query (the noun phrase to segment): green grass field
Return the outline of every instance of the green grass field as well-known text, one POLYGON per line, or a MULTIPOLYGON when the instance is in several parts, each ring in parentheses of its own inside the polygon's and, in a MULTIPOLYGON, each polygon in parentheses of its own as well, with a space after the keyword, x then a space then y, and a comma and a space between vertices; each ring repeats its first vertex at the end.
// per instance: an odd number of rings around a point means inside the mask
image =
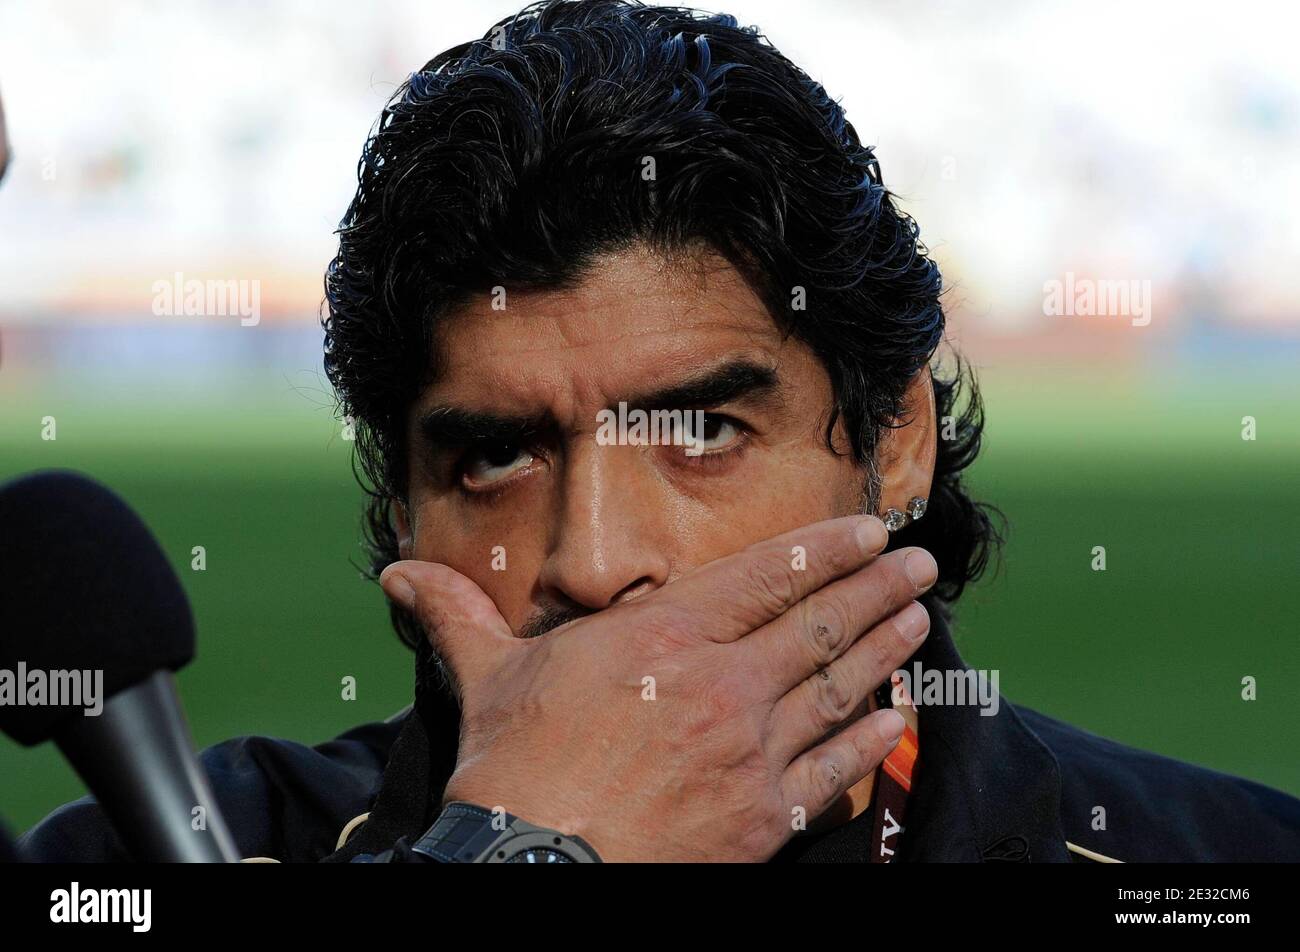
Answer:
MULTIPOLYGON (((1291 598, 1300 560, 1300 419, 1296 394, 1260 380, 1102 389, 1087 379, 984 373, 990 420, 986 453, 972 475, 980 497, 996 502, 1011 520, 1011 536, 999 574, 975 587, 959 605, 957 643, 972 666, 999 669, 1005 696, 1126 743, 1241 775, 1300 795, 1300 649, 1291 598), (1259 419, 1259 440, 1240 440, 1240 419, 1247 413, 1259 419), (1107 572, 1089 568, 1095 544, 1107 547, 1107 572), (1258 700, 1239 698, 1244 676, 1258 679, 1258 700)), ((199 745, 250 732, 318 743, 359 722, 388 716, 411 700, 411 660, 389 630, 381 594, 359 578, 357 532, 360 496, 350 477, 348 445, 323 407, 287 388, 212 404, 133 405, 82 391, 11 387, 0 392, 0 478, 48 465, 81 469, 117 489, 142 513, 174 560, 199 619, 199 654, 179 679, 187 712, 199 745), (39 440, 40 418, 49 413, 59 421, 57 442, 39 440), (207 572, 190 571, 190 549, 199 544, 207 549, 207 572), (357 678, 357 700, 341 700, 341 678, 357 678)), ((84 790, 51 746, 26 751, 0 738, 0 815, 17 831, 84 790)))

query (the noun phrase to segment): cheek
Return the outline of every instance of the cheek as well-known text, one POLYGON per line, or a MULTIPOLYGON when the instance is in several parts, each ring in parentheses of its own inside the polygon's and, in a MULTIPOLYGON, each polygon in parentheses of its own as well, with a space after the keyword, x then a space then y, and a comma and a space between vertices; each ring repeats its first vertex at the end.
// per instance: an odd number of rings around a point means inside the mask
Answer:
POLYGON ((454 511, 442 500, 434 499, 419 506, 415 511, 413 558, 447 565, 476 583, 495 603, 509 625, 516 630, 533 614, 532 596, 545 554, 545 539, 548 529, 543 520, 500 511, 467 517, 463 510, 454 511))
POLYGON ((819 446, 810 446, 797 452, 772 456, 745 470, 744 478, 724 492, 709 495, 708 499, 679 500, 671 531, 675 541, 674 577, 698 566, 740 550, 752 544, 819 521, 860 513, 865 473, 846 459, 833 457, 819 446))

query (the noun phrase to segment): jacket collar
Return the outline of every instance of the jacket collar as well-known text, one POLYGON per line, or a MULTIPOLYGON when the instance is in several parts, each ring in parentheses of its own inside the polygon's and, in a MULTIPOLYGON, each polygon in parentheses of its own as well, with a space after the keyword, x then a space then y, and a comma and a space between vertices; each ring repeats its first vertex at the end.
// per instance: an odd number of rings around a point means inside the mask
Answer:
MULTIPOLYGON (((1029 729, 1013 706, 1000 697, 996 715, 984 716, 976 705, 920 705, 918 712, 919 756, 916 776, 908 803, 907 826, 902 836, 899 859, 908 862, 1069 861, 1060 819, 1060 767, 1048 747, 1029 729)), ((909 663, 920 662, 923 670, 970 671, 957 651, 944 611, 935 603, 928 603, 932 618, 931 634, 909 663)))

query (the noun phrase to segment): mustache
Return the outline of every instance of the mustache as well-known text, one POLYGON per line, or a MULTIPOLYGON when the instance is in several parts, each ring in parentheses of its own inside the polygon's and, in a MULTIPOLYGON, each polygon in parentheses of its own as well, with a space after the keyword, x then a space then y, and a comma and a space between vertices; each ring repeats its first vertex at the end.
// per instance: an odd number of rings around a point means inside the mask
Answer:
POLYGON ((521 627, 517 636, 521 638, 533 638, 541 636, 562 625, 586 617, 594 612, 573 606, 551 604, 543 607, 533 614, 521 627))

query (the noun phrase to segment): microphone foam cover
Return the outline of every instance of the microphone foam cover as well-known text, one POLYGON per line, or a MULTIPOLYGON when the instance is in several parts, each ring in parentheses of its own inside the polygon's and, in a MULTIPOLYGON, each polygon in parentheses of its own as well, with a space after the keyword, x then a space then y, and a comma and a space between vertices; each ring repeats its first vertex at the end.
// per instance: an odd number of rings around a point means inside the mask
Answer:
MULTIPOLYGON (((0 669, 17 678, 20 661, 27 671, 103 671, 101 703, 159 670, 177 670, 193 659, 194 627, 191 610, 176 573, 152 533, 126 503, 109 489, 82 475, 64 471, 46 471, 24 476, 0 487, 0 669)), ((71 719, 84 717, 84 707, 50 705, 50 683, 44 706, 0 704, 0 729, 24 745, 37 744, 56 735, 71 719)))

